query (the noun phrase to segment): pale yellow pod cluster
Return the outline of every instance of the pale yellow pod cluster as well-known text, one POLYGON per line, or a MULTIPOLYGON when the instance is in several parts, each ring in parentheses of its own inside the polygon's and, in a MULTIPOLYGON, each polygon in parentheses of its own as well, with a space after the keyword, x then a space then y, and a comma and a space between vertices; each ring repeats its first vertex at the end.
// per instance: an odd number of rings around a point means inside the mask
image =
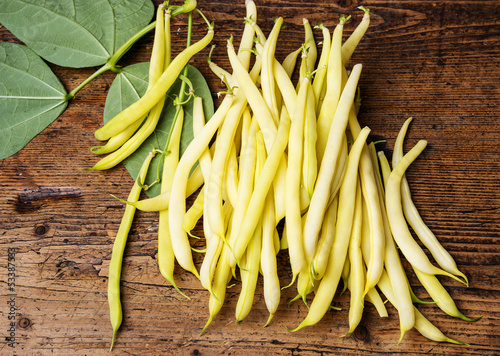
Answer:
MULTIPOLYGON (((362 63, 350 63, 350 58, 370 25, 370 13, 366 8, 362 20, 344 42, 344 27, 350 17, 340 16, 333 32, 319 24, 322 46, 317 46, 313 26, 304 18, 304 45, 281 61, 275 57, 285 19, 278 17, 268 35, 258 26, 256 5, 252 0, 246 0, 247 14, 238 50, 233 47, 233 37, 228 39, 226 48, 230 69, 222 69, 209 59, 210 69, 229 84, 228 92, 213 116, 205 122, 201 99, 195 98, 193 124, 194 138, 181 157, 170 163, 172 176, 163 178, 160 219, 161 238, 169 242, 169 272, 174 261, 200 279, 201 284, 209 293, 209 317, 202 334, 219 313, 226 297, 226 290, 233 279, 242 281, 235 312, 236 322, 242 321, 251 311, 257 289, 261 287, 269 317, 262 324, 268 326, 282 303, 281 289, 295 286, 298 294, 292 301, 301 299, 308 304, 307 315, 292 332, 316 324, 328 313, 337 294, 349 290, 350 300, 347 335, 351 334, 363 319, 365 301, 372 303, 381 317, 388 317, 385 298, 397 309, 400 321, 401 341, 406 331, 415 328, 432 340, 454 342, 445 336, 417 311, 414 304, 417 300, 411 289, 400 251, 438 307, 450 315, 469 321, 459 310, 435 275, 444 275, 457 280, 468 280, 421 219, 411 198, 404 172, 426 147, 426 141, 419 141, 405 156, 401 146, 408 125, 404 125, 395 147, 392 170, 387 160, 378 160, 374 144, 368 144, 370 129, 359 125, 359 81, 362 76, 362 63), (193 257, 189 232, 201 224, 206 244, 200 268, 193 257), (288 255, 292 278, 284 283, 278 278, 277 255, 281 250, 288 255), (440 266, 436 267, 412 237, 406 219, 440 266), (187 197, 200 187, 200 191, 188 210, 187 197), (299 80, 292 81, 297 70, 299 80), (190 174, 197 163, 200 167, 190 174)), ((160 270, 175 287, 172 272, 166 273, 166 251, 159 254, 160 270)), ((132 202, 134 206, 141 209, 141 202, 132 202)))

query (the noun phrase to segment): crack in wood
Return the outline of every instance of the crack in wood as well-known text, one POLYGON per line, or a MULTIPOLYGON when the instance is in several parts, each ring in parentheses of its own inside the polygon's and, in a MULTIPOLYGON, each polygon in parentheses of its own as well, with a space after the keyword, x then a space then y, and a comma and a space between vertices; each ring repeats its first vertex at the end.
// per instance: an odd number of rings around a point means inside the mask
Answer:
POLYGON ((40 186, 34 189, 26 189, 23 191, 18 193, 18 198, 15 204, 16 211, 20 213, 24 213, 39 209, 42 206, 41 201, 49 199, 74 198, 78 198, 82 195, 80 190, 78 188, 68 187, 58 187, 40 186))

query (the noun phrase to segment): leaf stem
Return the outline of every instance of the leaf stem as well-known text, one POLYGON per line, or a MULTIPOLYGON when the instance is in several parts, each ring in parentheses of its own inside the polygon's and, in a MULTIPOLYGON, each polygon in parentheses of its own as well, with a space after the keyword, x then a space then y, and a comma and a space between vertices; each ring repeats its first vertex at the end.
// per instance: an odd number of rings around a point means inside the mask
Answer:
MULTIPOLYGON (((116 50, 116 52, 109 58, 105 64, 64 97, 65 101, 71 100, 82 88, 99 75, 109 70, 119 74, 122 70, 117 66, 117 62, 122 58, 135 43, 145 35, 155 28, 156 24, 155 20, 135 34, 116 50)), ((186 12, 196 6, 197 2, 196 0, 186 0, 182 6, 176 6, 170 15, 173 17, 186 12)), ((188 45, 189 47, 191 38, 190 33, 188 36, 189 40, 188 45)))
POLYGON ((123 56, 132 46, 134 44, 147 33, 154 29, 156 25, 156 21, 154 21, 148 25, 134 35, 121 46, 118 49, 108 60, 106 64, 110 66, 109 69, 115 72, 120 71, 116 66, 117 63, 123 56))
POLYGON ((86 79, 74 89, 65 96, 64 99, 66 102, 74 98, 75 95, 86 85, 96 77, 110 69, 111 69, 107 62, 105 65, 104 65, 96 71, 90 76, 86 79))

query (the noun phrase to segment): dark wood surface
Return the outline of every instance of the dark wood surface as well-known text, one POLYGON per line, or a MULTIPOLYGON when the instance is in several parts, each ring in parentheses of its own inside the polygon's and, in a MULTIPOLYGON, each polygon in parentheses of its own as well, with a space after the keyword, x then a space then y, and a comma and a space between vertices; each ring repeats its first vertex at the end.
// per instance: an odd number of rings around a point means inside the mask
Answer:
MULTIPOLYGON (((372 138, 387 140, 384 149, 389 156, 399 129, 408 116, 414 117, 407 138, 407 148, 419 139, 428 139, 429 145, 407 174, 416 204, 425 220, 471 281, 468 288, 450 279, 440 279, 465 315, 484 317, 473 324, 447 316, 434 305, 418 306, 424 315, 450 337, 469 343, 469 347, 429 341, 412 329, 398 346, 399 326, 396 310, 388 305, 389 318, 382 319, 368 303, 360 325, 352 337, 341 337, 347 331, 348 293, 334 300, 342 310, 329 312, 319 324, 290 334, 285 327, 295 327, 308 313, 303 303, 286 304, 295 294, 294 287, 283 291, 281 305, 270 326, 263 328, 267 315, 260 281, 252 311, 240 325, 233 318, 240 283, 229 289, 226 303, 203 337, 199 334, 208 316, 208 294, 194 277, 176 268, 175 279, 192 300, 183 299, 159 274, 156 263, 157 213, 138 213, 125 252, 122 288, 124 318, 114 352, 119 355, 253 355, 262 354, 297 355, 334 354, 371 355, 387 353, 449 355, 500 355, 500 293, 499 284, 500 160, 498 112, 500 100, 500 10, 497 1, 272 1, 256 0, 261 28, 269 32, 273 16, 283 16, 286 24, 277 52, 278 60, 301 44, 303 16, 315 24, 321 22, 333 30, 340 13, 354 17, 345 28, 348 35, 363 15, 356 7, 362 4, 372 10, 371 27, 349 64, 363 63, 360 85, 364 98, 359 121, 372 129, 372 138)), ((93 133, 101 124, 106 93, 115 75, 110 72, 98 77, 72 100, 64 113, 20 152, 0 162, 0 355, 106 355, 111 337, 107 301, 107 273, 113 240, 123 214, 123 206, 109 195, 126 196, 133 182, 123 166, 104 172, 82 171, 97 160, 88 150, 96 143, 93 133), (16 248, 15 349, 6 345, 10 327, 7 282, 7 264, 9 248, 16 248)), ((199 1, 199 6, 216 25, 214 61, 229 70, 223 42, 230 34, 241 35, 244 5, 241 1, 199 1)), ((73 89, 96 69, 71 69, 51 66, 68 90, 73 89)), ((121 65, 148 60, 153 36, 147 35, 123 58, 121 65)), ((208 68, 202 53, 191 62, 204 73, 214 93, 222 87, 208 68)), ((185 18, 174 22, 174 54, 182 48, 186 29, 185 18)), ((280 279, 288 281, 290 276, 286 253, 278 254, 280 279)), ((430 299, 409 271, 410 280, 418 297, 430 299)), ((18 42, 3 26, 0 30, 0 41, 18 42)), ((202 29, 199 18, 194 24, 202 29)))

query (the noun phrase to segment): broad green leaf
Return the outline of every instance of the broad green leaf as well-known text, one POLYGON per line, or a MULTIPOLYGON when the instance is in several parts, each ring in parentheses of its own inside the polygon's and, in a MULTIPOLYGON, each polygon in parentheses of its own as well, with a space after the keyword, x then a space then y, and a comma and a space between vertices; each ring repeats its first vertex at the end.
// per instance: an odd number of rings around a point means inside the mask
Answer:
MULTIPOLYGON (((110 88, 106 100, 104 112, 104 123, 137 100, 144 94, 147 88, 148 80, 149 62, 144 62, 125 67, 121 73, 117 75, 110 88)), ((181 82, 179 78, 169 90, 159 123, 155 131, 141 146, 138 150, 123 162, 131 176, 135 180, 145 158, 153 147, 163 149, 175 114, 175 108, 173 104, 173 99, 179 93, 181 82)), ((202 97, 204 105, 205 118, 208 120, 214 113, 214 105, 210 90, 202 74, 194 67, 189 64, 187 76, 194 87, 195 95, 202 97)), ((192 123, 192 101, 189 101, 184 107, 185 114, 181 139, 181 155, 193 138, 192 123)), ((157 154, 151 165, 145 183, 149 185, 158 177, 158 173, 161 178, 161 165, 157 154)), ((155 184, 146 193, 150 198, 160 194, 160 184, 155 184)))
POLYGON ((66 91, 62 84, 43 60, 34 52, 25 46, 12 43, 0 43, 0 159, 8 157, 19 151, 33 138, 57 118, 66 107, 67 103, 65 99, 66 91))
POLYGON ((154 8, 151 0, 44 0, 0 0, 0 23, 44 59, 57 65, 76 68, 103 65, 119 46, 126 42, 130 37, 148 24, 151 20, 154 12, 154 8))

